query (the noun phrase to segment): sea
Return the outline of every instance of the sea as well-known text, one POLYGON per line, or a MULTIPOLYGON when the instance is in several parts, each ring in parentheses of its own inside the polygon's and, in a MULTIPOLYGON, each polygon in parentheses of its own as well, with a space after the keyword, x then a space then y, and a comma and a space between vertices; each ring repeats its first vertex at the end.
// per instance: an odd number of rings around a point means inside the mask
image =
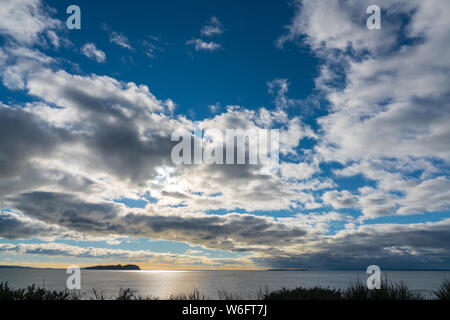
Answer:
MULTIPOLYGON (((210 299, 218 299, 223 298, 223 292, 227 292, 237 299, 253 299, 258 297, 258 293, 282 288, 309 287, 319 286, 326 288, 345 289, 359 281, 365 284, 368 276, 364 271, 221 271, 177 271, 155 270, 129 271, 86 270, 81 269, 81 288, 78 292, 79 296, 87 298, 93 295, 93 290, 107 298, 112 298, 118 294, 121 288, 133 288, 139 295, 163 299, 168 298, 172 295, 190 293, 195 289, 210 299)), ((0 270, 0 282, 7 282, 11 288, 23 288, 32 284, 48 289, 65 290, 68 276, 65 269, 35 269, 7 268, 0 270)), ((404 283, 411 289, 430 299, 433 295, 433 291, 438 289, 442 282, 446 279, 450 279, 450 271, 382 271, 381 277, 393 283, 404 283)))

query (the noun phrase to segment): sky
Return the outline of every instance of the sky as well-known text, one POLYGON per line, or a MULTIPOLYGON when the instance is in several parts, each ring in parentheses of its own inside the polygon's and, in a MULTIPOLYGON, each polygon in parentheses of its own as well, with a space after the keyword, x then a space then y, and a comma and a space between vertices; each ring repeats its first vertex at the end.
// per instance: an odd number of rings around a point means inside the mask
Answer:
POLYGON ((263 269, 268 268, 365 269, 370 265, 379 265, 383 269, 450 269, 450 23, 450 2, 446 0, 345 1, 323 0, 257 1, 204 0, 186 1, 131 1, 1 0, 0 13, 0 264, 45 267, 60 267, 133 262, 145 269, 263 269), (171 135, 178 130, 192 133, 196 121, 205 129, 279 130, 280 169, 268 173, 261 164, 228 165, 214 164, 173 164, 171 135), (381 8, 381 29, 369 30, 366 25, 368 6, 374 4, 381 8), (81 9, 81 30, 67 28, 67 7, 75 4, 81 9))

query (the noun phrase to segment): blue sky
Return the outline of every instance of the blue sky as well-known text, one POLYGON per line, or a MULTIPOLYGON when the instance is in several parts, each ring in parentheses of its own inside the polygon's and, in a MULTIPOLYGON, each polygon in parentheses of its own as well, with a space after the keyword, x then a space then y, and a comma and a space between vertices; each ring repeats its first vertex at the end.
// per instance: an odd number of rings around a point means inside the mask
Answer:
MULTIPOLYGON (((208 106, 218 103, 223 107, 227 105, 241 105, 250 109, 271 105, 273 99, 267 92, 267 82, 277 78, 287 78, 291 83, 291 88, 298 99, 307 98, 314 86, 314 79, 317 74, 317 60, 308 49, 300 50, 296 46, 287 45, 282 51, 273 44, 284 31, 287 23, 292 15, 292 6, 287 2, 265 1, 257 6, 250 3, 241 3, 225 1, 197 1, 183 3, 179 1, 151 2, 143 2, 132 5, 124 2, 90 1, 80 1, 76 3, 82 8, 82 29, 78 31, 70 31, 68 34, 75 47, 81 48, 87 41, 94 42, 100 50, 107 52, 107 62, 102 65, 88 59, 82 59, 71 50, 61 50, 65 58, 75 60, 84 72, 113 75, 124 81, 130 81, 151 86, 152 92, 159 98, 170 98, 178 104, 177 113, 185 114, 193 110, 196 118, 200 119, 209 116, 208 106), (222 48, 212 53, 202 51, 196 52, 192 47, 185 44, 188 39, 199 38, 201 29, 213 15, 223 24, 224 32, 209 39, 221 44, 222 48), (108 37, 102 27, 105 23, 114 31, 126 35, 134 51, 119 47, 115 44, 108 41, 108 37), (142 44, 144 40, 150 41, 157 46, 154 60, 145 55, 142 44), (158 41, 152 40, 151 36, 158 37, 158 41)), ((48 1, 49 5, 58 10, 58 18, 65 20, 65 9, 73 2, 67 1, 48 1)))
MULTIPOLYGON (((327 269, 363 268, 372 263, 384 268, 450 268, 449 251, 450 202, 449 155, 449 101, 448 20, 438 6, 415 1, 380 1, 382 30, 368 30, 366 25, 368 1, 264 1, 260 3, 236 1, 75 1, 81 9, 81 30, 66 29, 66 9, 74 1, 10 0, 0 3, 0 164, 0 263, 60 267, 72 264, 135 262, 146 268, 194 269, 296 267, 327 269), (193 121, 200 121, 204 128, 224 131, 230 128, 280 130, 280 170, 268 175, 260 165, 174 165, 170 158, 172 133, 180 129, 193 131, 193 121)), ((448 10, 447 1, 435 1, 448 10)))

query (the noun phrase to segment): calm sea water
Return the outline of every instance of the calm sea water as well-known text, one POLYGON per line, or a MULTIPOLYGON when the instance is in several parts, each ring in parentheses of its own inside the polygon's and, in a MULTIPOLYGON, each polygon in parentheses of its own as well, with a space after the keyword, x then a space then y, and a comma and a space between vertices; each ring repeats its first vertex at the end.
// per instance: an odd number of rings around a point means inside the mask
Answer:
MULTIPOLYGON (((359 280, 365 282, 368 275, 363 272, 351 271, 105 271, 81 270, 81 292, 85 295, 92 295, 92 289, 100 290, 107 296, 114 296, 122 288, 133 288, 143 295, 150 295, 165 299, 172 294, 191 292, 195 288, 212 299, 219 298, 218 291, 223 289, 234 294, 243 299, 254 298, 260 289, 265 290, 266 286, 270 290, 278 289, 283 287, 292 288, 299 286, 309 287, 318 286, 344 289, 359 280)), ((0 269, 0 282, 7 282, 11 288, 21 288, 34 283, 49 289, 65 289, 68 275, 62 270, 22 269, 0 269)), ((410 289, 416 290, 427 296, 431 296, 433 290, 436 290, 444 279, 450 279, 450 271, 388 271, 382 273, 382 277, 387 276, 389 281, 405 283, 410 289)))

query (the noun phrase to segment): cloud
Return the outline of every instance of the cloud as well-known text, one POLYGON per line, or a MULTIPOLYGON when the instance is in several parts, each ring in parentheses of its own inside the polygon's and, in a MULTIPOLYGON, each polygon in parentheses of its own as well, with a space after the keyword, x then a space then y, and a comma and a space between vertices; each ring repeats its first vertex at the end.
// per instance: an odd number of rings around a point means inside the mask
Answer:
POLYGON ((128 250, 112 249, 89 247, 85 248, 59 243, 43 243, 41 244, 0 244, 0 252, 5 253, 25 254, 32 255, 65 256, 66 257, 91 258, 115 259, 151 258, 152 254, 147 251, 132 251, 128 250))
POLYGON ((93 43, 86 43, 81 49, 81 51, 84 55, 90 59, 95 60, 100 63, 104 63, 106 60, 106 54, 101 50, 96 48, 95 44, 93 43))
MULTIPOLYGON (((33 161, 34 166, 26 165, 12 175, 4 185, 9 194, 28 184, 27 191, 38 186, 71 192, 83 187, 91 194, 95 190, 98 197, 104 192, 112 192, 120 197, 127 189, 134 190, 153 184, 156 189, 152 192, 161 198, 161 205, 173 206, 178 204, 177 200, 166 196, 174 188, 178 193, 190 194, 189 190, 200 190, 207 194, 213 194, 220 188, 224 190, 222 197, 209 198, 205 196, 185 199, 191 210, 226 209, 244 208, 252 210, 289 208, 294 203, 312 203, 313 197, 297 191, 295 186, 288 183, 280 184, 276 177, 260 175, 258 166, 237 166, 233 168, 221 168, 224 166, 181 167, 174 171, 171 179, 159 181, 159 173, 173 166, 169 156, 175 142, 170 141, 170 134, 178 128, 194 129, 192 123, 182 118, 170 119, 171 104, 166 101, 159 101, 151 94, 146 86, 138 86, 132 83, 123 83, 109 77, 72 75, 66 72, 42 68, 31 74, 18 74, 26 84, 27 92, 46 103, 30 105, 24 109, 27 115, 43 127, 55 128, 52 136, 61 136, 65 141, 49 143, 49 149, 44 152, 23 157, 21 161, 33 161), (242 181, 243 176, 251 179, 236 191, 235 182, 242 181), (203 177, 210 180, 208 186, 193 177, 203 177), (49 176, 53 178, 46 182, 49 176)), ((223 132, 230 127, 247 129, 279 124, 286 118, 282 113, 263 110, 259 113, 243 109, 228 108, 227 112, 203 123, 205 128, 220 128, 223 132)), ((302 138, 312 133, 296 118, 286 126, 282 125, 280 133, 281 152, 290 153, 302 138)), ((3 136, 14 135, 13 130, 3 136)), ((11 161, 17 163, 10 154, 11 161)))
POLYGON ((398 213, 403 215, 408 214, 418 214, 426 212, 436 212, 450 210, 450 178, 443 176, 441 176, 434 179, 430 179, 423 181, 412 187, 407 189, 405 198, 399 201, 400 209, 399 207, 398 213))
POLYGON ((0 164, 0 176, 3 178, 13 177, 19 174, 32 165, 30 160, 34 157, 47 154, 53 150, 60 139, 64 141, 66 138, 63 130, 52 127, 48 127, 30 114, 19 108, 11 108, 0 105, 0 164), (15 130, 18 128, 23 128, 20 130, 15 130))
MULTIPOLYGON (((202 36, 209 37, 216 35, 223 34, 224 30, 221 23, 216 16, 212 16, 208 21, 206 25, 203 26, 200 32, 202 36)), ((205 41, 199 38, 194 38, 186 41, 186 45, 193 45, 196 51, 211 51, 209 52, 216 51, 222 49, 222 45, 213 41, 205 41)))
MULTIPOLYGON (((60 46, 62 41, 55 32, 56 31, 50 30, 49 29, 46 33, 47 36, 50 42, 54 47, 58 49, 60 46)), ((67 43, 66 41, 63 42, 67 43)))
POLYGON ((361 270, 372 264, 378 265, 383 269, 398 269, 407 266, 419 269, 446 268, 450 266, 449 252, 450 218, 439 222, 410 224, 388 224, 366 225, 346 230, 339 231, 336 235, 325 237, 317 241, 311 241, 311 247, 299 253, 282 256, 263 256, 252 258, 256 265, 270 265, 276 267, 298 267, 332 269, 357 269, 361 270))
POLYGON ((219 35, 223 33, 224 31, 222 24, 218 19, 217 17, 213 16, 208 20, 207 24, 202 27, 201 31, 201 35, 204 36, 210 37, 215 35, 219 35))
POLYGON ((212 41, 208 42, 206 42, 200 39, 193 39, 186 41, 187 46, 188 45, 194 45, 195 50, 198 51, 202 50, 205 51, 215 51, 221 49, 221 45, 212 41))
POLYGON ((214 104, 208 106, 208 108, 212 114, 217 114, 220 109, 220 103, 218 102, 214 104))
POLYGON ((289 179, 293 178, 299 180, 304 180, 310 178, 315 174, 321 172, 317 162, 310 164, 306 162, 296 163, 291 163, 285 162, 280 164, 280 168, 281 174, 285 179, 289 179))
POLYGON ((287 93, 288 93, 289 83, 287 79, 275 79, 267 83, 269 93, 274 96, 275 100, 274 100, 276 107, 283 109, 299 104, 299 101, 293 100, 295 99, 288 98, 287 93))
POLYGON ((24 82, 26 75, 43 67, 44 66, 50 66, 55 64, 56 60, 48 56, 36 49, 32 49, 21 46, 9 45, 2 50, 2 61, 0 61, 0 72, 3 84, 8 88, 13 90, 20 89, 24 89, 24 82))
POLYGON ((0 244, 0 254, 33 255, 47 256, 51 258, 58 257, 63 257, 72 259, 83 259, 82 262, 86 259, 103 262, 106 261, 127 263, 132 262, 156 266, 161 265, 165 266, 170 265, 174 266, 178 265, 183 267, 190 266, 197 267, 201 266, 214 267, 234 267, 252 262, 245 258, 214 258, 202 257, 194 254, 194 249, 183 254, 162 253, 145 250, 131 250, 115 249, 95 247, 83 247, 53 242, 31 244, 27 243, 13 244, 0 244))
POLYGON ((11 240, 21 240, 33 238, 37 238, 48 241, 54 241, 55 239, 81 241, 105 241, 109 243, 115 242, 119 242, 119 237, 112 235, 97 236, 80 233, 73 231, 55 224, 50 224, 14 212, 6 211, 0 211, 0 238, 11 240))
MULTIPOLYGON (((17 104, 0 104, 0 202, 4 210, 0 212, 0 237, 7 239, 68 239, 114 241, 121 238, 140 237, 182 242, 246 255, 245 259, 235 258, 225 261, 179 255, 159 256, 147 251, 118 251, 113 249, 68 247, 60 244, 2 244, 0 251, 15 254, 44 254, 96 259, 146 259, 153 262, 162 261, 211 264, 230 263, 277 267, 360 267, 375 263, 385 266, 448 266, 448 220, 417 224, 366 224, 367 220, 392 215, 423 214, 449 210, 448 150, 449 132, 448 76, 450 62, 445 54, 448 50, 448 20, 444 14, 448 2, 440 1, 441 8, 419 1, 390 1, 383 9, 383 29, 375 32, 365 29, 365 1, 308 1, 298 2, 294 18, 277 44, 286 45, 289 40, 309 47, 321 62, 315 82, 322 110, 318 119, 307 124, 294 107, 307 105, 311 100, 296 100, 289 97, 289 79, 277 78, 267 83, 275 108, 249 108, 225 105, 200 122, 204 129, 237 129, 280 130, 280 172, 267 173, 262 165, 173 165, 170 155, 175 142, 169 138, 175 130, 193 131, 193 122, 182 115, 174 115, 175 102, 170 99, 161 100, 145 85, 94 74, 71 74, 62 68, 62 60, 45 55, 44 40, 57 47, 62 43, 53 24, 41 25, 40 1, 30 1, 23 11, 40 28, 17 34, 0 24, 0 33, 9 40, 0 50, 0 75, 4 86, 29 99, 17 104), (143 199, 145 208, 129 208, 115 199, 143 199), (344 214, 346 208, 358 213, 353 218, 344 214)), ((198 50, 212 51, 221 49, 220 44, 195 38, 186 43, 198 50)), ((131 50, 128 39, 106 26, 111 42, 131 50)), ((201 31, 204 38, 218 33, 220 21, 211 19, 201 31)), ((159 39, 149 38, 142 46, 151 57, 159 49, 159 39)), ((102 62, 107 58, 93 44, 86 49, 90 58, 102 62)), ((219 137, 204 143, 209 146, 224 143, 219 137)), ((3 7, 14 13, 11 2, 4 2, 3 7)))
POLYGON ((367 30, 362 22, 365 14, 366 1, 350 1, 344 2, 326 1, 319 3, 312 1, 303 1, 300 6, 286 37, 280 40, 292 39, 304 35, 308 44, 326 60, 337 60, 343 62, 346 84, 342 89, 326 87, 321 87, 327 95, 330 104, 330 113, 318 120, 325 133, 321 146, 321 151, 326 158, 345 162, 349 159, 385 157, 434 157, 445 160, 450 158, 445 145, 450 133, 445 123, 449 121, 450 107, 448 102, 450 93, 447 85, 450 62, 443 54, 448 48, 448 25, 441 8, 450 5, 445 1, 439 1, 442 6, 415 1, 398 1, 386 3, 383 8, 383 29, 377 33, 367 30), (395 19, 400 14, 411 15, 411 19, 406 27, 405 36, 414 43, 406 45, 400 45, 398 37, 401 19, 395 19), (355 50, 353 55, 345 52, 348 46, 355 50), (340 53, 336 55, 336 48, 340 53))
POLYGON ((257 250, 264 250, 267 246, 294 245, 307 233, 299 227, 290 227, 269 217, 259 217, 254 215, 232 213, 224 215, 218 215, 194 213, 174 214, 159 212, 151 207, 141 210, 134 210, 125 209, 123 205, 112 202, 86 202, 74 195, 48 192, 35 192, 22 194, 6 199, 7 204, 29 217, 78 232, 101 236, 109 235, 147 237, 159 239, 188 241, 190 243, 223 250, 237 251, 248 250, 249 246, 257 250))
POLYGON ((165 50, 164 49, 160 42, 160 38, 158 37, 152 36, 148 36, 146 39, 142 40, 141 44, 144 49, 144 54, 150 58, 154 59, 157 53, 158 52, 162 52, 165 50))
MULTIPOLYGON (((45 31, 52 29, 56 29, 61 25, 61 21, 50 17, 46 12, 50 10, 39 0, 2 0, 0 4, 0 33, 12 40, 22 44, 33 44, 40 41, 45 31)), ((48 34, 53 43, 58 40, 56 34, 53 32, 48 34)))
MULTIPOLYGON (((449 50, 449 22, 443 13, 450 3, 438 0, 438 5, 419 1, 392 1, 382 5, 382 30, 370 31, 365 27, 367 1, 319 1, 297 1, 296 13, 286 32, 277 43, 283 45, 290 41, 303 41, 324 61, 319 76, 316 80, 317 89, 321 91, 328 103, 327 114, 317 119, 320 131, 314 151, 323 162, 339 162, 345 168, 335 171, 337 175, 352 177, 360 174, 376 182, 375 187, 364 187, 352 195, 330 190, 321 197, 335 208, 343 208, 348 205, 361 210, 365 218, 374 218, 387 215, 412 214, 447 210, 449 206, 448 195, 446 190, 447 176, 442 174, 448 164, 450 132, 446 123, 450 122, 449 83, 450 61, 444 53, 449 50), (401 15, 410 17, 401 27, 401 15), (421 172, 420 176, 414 176, 413 172, 421 172)), ((287 91, 286 82, 278 81, 278 96, 282 98, 287 91)))
POLYGON ((52 236, 54 237, 59 236, 63 237, 63 228, 56 226, 52 226, 25 216, 10 212, 0 211, 0 236, 5 239, 9 239, 13 240, 30 238, 40 236, 47 237, 52 236))
POLYGON ((357 197, 353 196, 350 192, 346 190, 340 191, 332 190, 334 191, 327 191, 323 194, 322 198, 325 204, 328 204, 337 209, 348 208, 352 208, 356 206, 357 206, 358 201, 357 197))
POLYGON ((123 48, 125 48, 129 50, 134 51, 134 48, 130 45, 129 40, 124 34, 113 31, 107 24, 103 23, 102 25, 102 29, 106 32, 108 33, 110 42, 115 44, 123 48))
POLYGON ((398 18, 401 13, 410 13, 418 1, 406 1, 400 0, 389 3, 383 3, 382 9, 383 15, 382 24, 383 30, 389 30, 389 32, 368 32, 366 25, 366 20, 369 15, 366 14, 366 8, 373 3, 367 0, 360 1, 352 0, 340 2, 329 0, 319 2, 312 0, 298 0, 294 2, 296 13, 290 24, 286 26, 287 32, 278 39, 276 43, 281 48, 287 41, 295 41, 302 36, 306 36, 305 42, 317 51, 333 49, 345 50, 348 48, 359 51, 368 50, 375 52, 385 49, 395 43, 397 31, 400 31, 401 24, 398 18))

